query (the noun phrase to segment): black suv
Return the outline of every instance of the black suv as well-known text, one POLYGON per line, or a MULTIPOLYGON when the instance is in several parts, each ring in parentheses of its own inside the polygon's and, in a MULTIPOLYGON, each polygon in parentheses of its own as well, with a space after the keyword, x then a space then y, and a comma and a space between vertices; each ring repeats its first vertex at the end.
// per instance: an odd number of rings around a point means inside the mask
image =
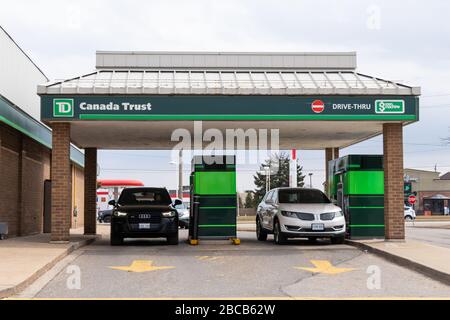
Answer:
POLYGON ((155 238, 166 237, 169 245, 178 245, 178 214, 174 206, 179 204, 175 201, 174 205, 166 188, 153 188, 141 187, 139 188, 125 188, 122 192, 117 202, 113 200, 108 203, 114 206, 111 219, 111 245, 122 245, 124 238, 155 238))

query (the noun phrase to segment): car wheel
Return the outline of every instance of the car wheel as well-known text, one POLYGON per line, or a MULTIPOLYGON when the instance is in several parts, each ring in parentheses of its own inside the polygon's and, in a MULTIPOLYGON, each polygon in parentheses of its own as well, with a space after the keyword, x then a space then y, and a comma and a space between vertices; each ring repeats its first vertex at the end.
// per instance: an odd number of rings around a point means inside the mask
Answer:
POLYGON ((282 233, 280 225, 278 221, 276 221, 274 227, 274 242, 279 245, 285 244, 287 240, 286 236, 282 233))
POLYGON ((344 244, 345 240, 345 237, 343 236, 339 236, 341 237, 335 237, 331 238, 331 243, 334 244, 344 244))
POLYGON ((266 230, 264 230, 260 222, 260 220, 261 219, 257 218, 256 223, 256 230, 257 240, 260 241, 266 241, 268 235, 266 230))
POLYGON ((407 221, 412 221, 413 220, 412 216, 408 215, 405 217, 406 222, 407 221))
POLYGON ((172 245, 178 245, 179 241, 179 239, 178 232, 172 235, 167 237, 167 244, 172 245))
POLYGON ((110 242, 111 246, 118 246, 123 245, 123 237, 120 236, 113 233, 111 233, 110 242))
POLYGON ((103 223, 110 223, 111 221, 111 216, 105 216, 102 220, 103 223))

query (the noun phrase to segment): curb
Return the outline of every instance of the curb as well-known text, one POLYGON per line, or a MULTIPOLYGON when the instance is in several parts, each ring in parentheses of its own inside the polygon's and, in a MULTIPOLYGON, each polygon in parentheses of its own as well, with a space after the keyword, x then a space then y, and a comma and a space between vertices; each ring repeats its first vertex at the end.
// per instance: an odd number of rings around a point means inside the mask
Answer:
POLYGON ((54 259, 48 263, 43 267, 36 271, 27 279, 20 283, 16 285, 2 290, 0 288, 0 299, 4 299, 19 293, 30 285, 48 271, 52 268, 59 262, 74 251, 82 247, 90 244, 100 238, 100 236, 96 236, 91 238, 72 243, 66 250, 54 259))
POLYGON ((237 229, 237 231, 244 232, 254 232, 256 231, 255 228, 249 227, 238 226, 237 229))
POLYGON ((445 273, 422 264, 409 259, 405 258, 399 256, 370 246, 366 244, 357 242, 350 240, 346 240, 346 244, 353 246, 361 250, 364 250, 370 253, 372 253, 388 261, 411 270, 422 274, 430 278, 446 285, 450 286, 450 274, 445 273))

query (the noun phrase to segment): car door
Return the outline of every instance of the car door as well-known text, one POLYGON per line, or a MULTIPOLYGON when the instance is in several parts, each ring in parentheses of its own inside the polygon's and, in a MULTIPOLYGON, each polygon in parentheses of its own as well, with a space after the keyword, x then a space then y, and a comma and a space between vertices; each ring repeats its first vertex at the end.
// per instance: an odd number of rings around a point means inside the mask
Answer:
POLYGON ((262 203, 261 214, 262 220, 262 224, 265 229, 268 229, 269 224, 268 219, 268 213, 269 205, 267 202, 268 199, 270 199, 273 193, 273 191, 270 191, 265 197, 262 203))
POLYGON ((273 190, 271 196, 270 200, 271 198, 270 204, 268 204, 266 212, 267 218, 268 227, 269 229, 273 229, 273 222, 276 215, 278 211, 278 190, 273 190))
POLYGON ((262 225, 264 225, 264 216, 265 204, 265 200, 267 197, 267 193, 262 199, 257 208, 257 215, 259 218, 262 225))

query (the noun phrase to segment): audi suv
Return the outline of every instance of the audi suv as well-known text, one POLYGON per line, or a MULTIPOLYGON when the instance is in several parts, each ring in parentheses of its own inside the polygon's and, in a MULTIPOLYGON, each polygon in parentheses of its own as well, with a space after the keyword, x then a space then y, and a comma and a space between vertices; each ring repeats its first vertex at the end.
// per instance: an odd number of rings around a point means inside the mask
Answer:
POLYGON ((168 192, 165 188, 156 188, 140 187, 138 188, 125 188, 122 192, 117 202, 112 200, 108 203, 114 206, 111 218, 111 245, 122 245, 125 238, 166 238, 169 245, 178 245, 178 214, 174 206, 179 205, 178 200, 173 203, 168 192))

